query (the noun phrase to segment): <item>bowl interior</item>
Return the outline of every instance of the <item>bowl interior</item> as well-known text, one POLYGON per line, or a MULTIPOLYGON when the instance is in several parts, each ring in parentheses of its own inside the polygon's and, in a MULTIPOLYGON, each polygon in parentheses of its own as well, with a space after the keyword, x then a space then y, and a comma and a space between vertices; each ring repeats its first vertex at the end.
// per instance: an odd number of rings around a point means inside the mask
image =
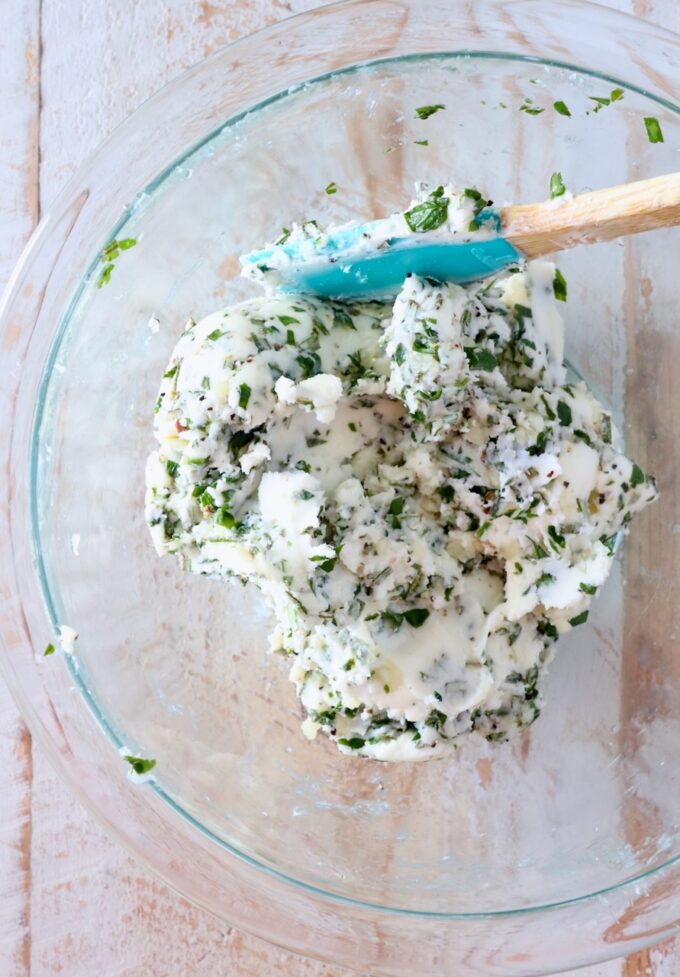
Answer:
POLYGON ((417 179, 481 187, 497 202, 543 199, 555 169, 574 192, 676 170, 680 116, 619 82, 548 63, 502 56, 441 55, 379 62, 309 82, 226 124, 139 196, 121 224, 102 237, 136 237, 139 244, 119 257, 107 285, 96 287, 101 266, 91 268, 60 329, 45 377, 35 426, 32 482, 35 544, 45 597, 55 623, 68 622, 81 633, 72 674, 115 743, 158 760, 155 788, 219 843, 303 884, 382 907, 434 912, 485 912, 545 905, 605 889, 656 867, 680 850, 679 814, 680 660, 680 522, 677 479, 680 443, 673 433, 680 395, 680 334, 677 318, 678 229, 574 251, 560 261, 570 289, 565 311, 568 358, 615 413, 630 453, 660 481, 660 501, 636 520, 588 624, 560 641, 546 686, 544 714, 512 745, 492 745, 473 737, 449 760, 415 765, 380 764, 343 757, 322 736, 311 744, 299 733, 301 714, 283 662, 266 654, 269 611, 257 591, 193 578, 155 556, 143 519, 144 469, 159 378, 184 322, 254 293, 238 276, 238 254, 272 238, 290 220, 379 216, 405 204, 417 179), (650 144, 642 118, 657 117, 666 142, 650 144), (437 102, 447 107, 423 122, 414 108, 437 102), (597 108, 616 86, 626 89, 623 98, 597 108), (554 101, 563 100, 572 115, 555 112, 554 101), (333 180, 339 188, 331 197, 323 189, 333 180))

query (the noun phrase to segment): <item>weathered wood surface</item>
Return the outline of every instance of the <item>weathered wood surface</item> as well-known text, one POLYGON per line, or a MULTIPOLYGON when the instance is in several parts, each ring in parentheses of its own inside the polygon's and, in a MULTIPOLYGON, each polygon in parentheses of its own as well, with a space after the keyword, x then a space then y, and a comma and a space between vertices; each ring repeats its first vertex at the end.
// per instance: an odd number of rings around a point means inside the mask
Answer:
MULTIPOLYGON (((344 977, 347 971, 298 958, 224 926, 192 906, 143 872, 97 827, 53 773, 23 725, 6 690, 0 684, 0 977, 45 977, 54 973, 74 977, 294 977, 344 977)), ((145 98, 186 67, 218 47, 269 22, 319 5, 317 0, 153 0, 112 4, 107 0, 0 0, 0 288, 4 283, 41 210, 95 145, 145 98)), ((680 939, 627 958, 578 972, 585 977, 678 977, 680 973, 680 939)), ((673 0, 608 0, 613 5, 680 31, 680 6, 673 0)))

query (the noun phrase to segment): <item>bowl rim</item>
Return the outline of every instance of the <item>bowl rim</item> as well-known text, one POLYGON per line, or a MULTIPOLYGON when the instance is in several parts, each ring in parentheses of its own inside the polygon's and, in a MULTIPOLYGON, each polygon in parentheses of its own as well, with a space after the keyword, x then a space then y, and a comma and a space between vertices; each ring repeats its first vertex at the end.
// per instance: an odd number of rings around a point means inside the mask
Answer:
MULTIPOLYGON (((27 244, 0 300, 0 330, 7 330, 10 311, 32 260, 53 228, 55 215, 68 205, 81 188, 84 176, 137 121, 142 112, 147 112, 225 56, 225 52, 236 52, 254 40, 299 26, 320 16, 333 16, 335 12, 366 5, 366 0, 339 0, 263 28, 224 47, 187 69, 152 95, 112 131, 71 178, 52 203, 27 244)), ((153 789, 165 804, 208 839, 247 864, 280 881, 330 901, 386 915, 453 920, 490 919, 530 915, 583 903, 635 885, 680 863, 680 853, 651 868, 607 887, 567 899, 519 908, 472 912, 424 911, 380 905, 332 892, 295 878, 239 850, 204 826, 154 782, 153 789)), ((307 84, 316 84, 333 77, 369 69, 371 65, 441 57, 496 57, 505 60, 529 61, 577 71, 633 91, 680 115, 680 105, 625 80, 558 60, 494 52, 442 51, 438 53, 397 55, 356 63, 308 78, 307 84)), ((9 651, 3 640, 4 654, 0 656, 0 667, 29 727, 61 776, 100 824, 111 830, 111 824, 97 804, 70 775, 57 755, 32 707, 17 685, 9 660, 9 651)), ((80 290, 73 295, 57 325, 42 371, 38 400, 31 424, 31 487, 35 485, 37 441, 44 413, 46 387, 73 310, 100 260, 97 253, 81 279, 80 290)), ((287 88, 229 118, 172 160, 139 195, 154 192, 183 161, 246 115, 288 96, 287 88)), ((66 664, 96 722, 117 750, 122 741, 100 709, 84 681, 77 661, 66 655, 66 664)), ((638 17, 582 0, 578 0, 573 6, 594 16, 640 25, 638 17)), ((36 552, 41 589, 53 626, 58 626, 59 619, 47 583, 40 546, 36 552)), ((145 866, 165 878, 161 869, 126 840, 124 833, 113 831, 117 841, 125 845, 145 866)), ((126 210, 105 240, 115 237, 139 207, 139 199, 126 210)), ((557 9, 563 5, 557 0, 519 0, 519 6, 557 9)), ((36 543, 39 539, 36 495, 32 488, 30 500, 31 522, 36 543)), ((655 26, 658 34, 680 47, 680 36, 655 26)), ((11 535, 9 512, 0 516, 0 527, 11 535)), ((0 490, 1 510, 6 490, 0 490)), ((379 5, 384 0, 367 0, 379 5)), ((490 0, 499 7, 501 0, 490 0)))

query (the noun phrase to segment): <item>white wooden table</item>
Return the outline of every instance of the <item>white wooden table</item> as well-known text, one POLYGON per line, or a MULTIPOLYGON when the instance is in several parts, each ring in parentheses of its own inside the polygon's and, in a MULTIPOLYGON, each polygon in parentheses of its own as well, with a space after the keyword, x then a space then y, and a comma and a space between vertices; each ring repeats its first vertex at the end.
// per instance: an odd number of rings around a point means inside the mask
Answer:
MULTIPOLYGON (((192 906, 145 873, 103 833, 60 782, 32 741, 5 688, 0 684, 0 977, 190 977, 344 977, 348 972, 295 957, 227 927, 192 906)), ((0 0, 0 289, 42 210, 74 170, 107 133, 144 99, 186 67, 237 37, 278 19, 320 5, 316 0, 9 0, 0 0)), ((680 977, 680 938, 623 960, 580 971, 583 977, 680 977)), ((608 0, 609 4, 680 31, 679 0, 608 0)))

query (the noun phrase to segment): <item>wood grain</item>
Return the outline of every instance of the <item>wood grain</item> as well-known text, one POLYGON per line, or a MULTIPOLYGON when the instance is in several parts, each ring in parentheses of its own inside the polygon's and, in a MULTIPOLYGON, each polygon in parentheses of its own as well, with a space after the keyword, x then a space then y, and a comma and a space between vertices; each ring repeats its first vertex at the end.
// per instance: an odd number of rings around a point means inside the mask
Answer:
MULTIPOLYGON (((40 88, 39 79, 40 41, 39 0, 21 0, 13 17, 2 16, 3 26, 0 32, 0 93, 2 100, 0 134, 0 288, 4 286, 19 253, 38 219, 38 181, 40 88)), ((29 977, 31 952, 32 834, 32 801, 33 773, 31 736, 18 715, 7 690, 0 684, 0 896, 0 971, 12 977, 29 977)))
POLYGON ((680 224, 680 172, 579 194, 571 198, 566 197, 531 204, 509 205, 500 211, 504 235, 528 258, 538 258, 582 244, 613 240, 618 237, 680 224))
MULTIPOLYGON (((94 977, 345 977, 345 971, 295 957, 226 927, 192 906, 143 872, 91 821, 33 746, 4 687, 0 688, 0 977, 94 977)), ((285 16, 318 6, 318 0, 123 0, 0 0, 0 229, 0 287, 5 281, 40 211, 95 145, 142 101, 181 70, 230 40, 285 16)), ((583 977, 679 977, 680 946, 670 942, 629 958, 580 971, 583 977)), ((680 6, 673 0, 609 0, 609 4, 680 30, 680 6)))

